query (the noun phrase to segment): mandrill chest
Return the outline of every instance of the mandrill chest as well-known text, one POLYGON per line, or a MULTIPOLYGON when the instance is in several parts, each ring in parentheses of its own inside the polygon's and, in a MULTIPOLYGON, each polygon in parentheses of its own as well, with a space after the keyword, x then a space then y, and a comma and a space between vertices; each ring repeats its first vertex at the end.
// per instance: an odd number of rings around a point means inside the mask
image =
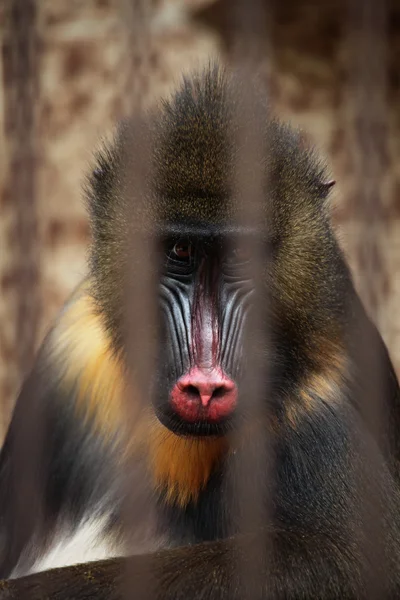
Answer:
POLYGON ((213 472, 204 488, 200 491, 195 499, 193 498, 184 506, 176 502, 172 503, 167 501, 163 494, 160 499, 160 522, 162 530, 168 531, 168 536, 175 546, 225 538, 233 534, 232 525, 229 515, 230 502, 225 492, 226 486, 223 470, 220 466, 213 472))

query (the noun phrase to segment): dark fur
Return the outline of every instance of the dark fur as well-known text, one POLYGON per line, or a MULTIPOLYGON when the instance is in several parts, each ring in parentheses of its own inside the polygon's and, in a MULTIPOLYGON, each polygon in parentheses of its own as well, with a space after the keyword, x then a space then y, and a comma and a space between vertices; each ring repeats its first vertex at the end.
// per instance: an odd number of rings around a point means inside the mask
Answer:
MULTIPOLYGON (((273 348, 267 402, 272 426, 269 448, 273 449, 274 491, 270 506, 270 523, 265 525, 269 548, 246 592, 239 577, 238 560, 250 560, 246 539, 226 539, 239 529, 232 524, 232 505, 228 500, 236 489, 235 470, 240 451, 217 468, 196 502, 183 507, 166 502, 162 493, 158 498, 160 527, 168 532, 170 545, 191 544, 129 559, 112 560, 30 576, 0 587, 0 598, 19 599, 29 590, 33 598, 41 598, 40 585, 48 586, 46 596, 58 600, 92 598, 121 599, 121 575, 128 562, 133 598, 146 599, 146 592, 141 588, 143 571, 150 568, 151 580, 158 585, 154 598, 165 600, 237 600, 247 597, 256 600, 391 598, 400 597, 400 529, 398 480, 399 440, 399 387, 384 343, 363 310, 330 224, 325 171, 312 151, 305 149, 300 135, 270 119, 262 98, 258 98, 266 149, 260 160, 265 172, 265 203, 260 233, 266 249, 265 274, 273 348), (376 430, 363 409, 374 387, 377 360, 382 378, 378 401, 382 415, 382 426, 376 430), (372 547, 362 539, 363 522, 374 537, 372 547)), ((93 229, 91 271, 96 307, 117 357, 123 351, 124 329, 121 295, 129 256, 127 235, 133 230, 125 218, 128 211, 139 228, 145 216, 157 238, 176 233, 198 240, 226 236, 234 218, 238 199, 233 185, 235 116, 240 100, 237 82, 214 70, 186 82, 180 92, 155 116, 134 127, 125 122, 112 146, 101 153, 89 186, 89 204, 93 229), (154 179, 144 184, 145 201, 128 207, 130 150, 140 147, 141 134, 154 142, 154 179)), ((41 527, 31 524, 40 540, 51 527, 55 514, 64 514, 74 522, 83 510, 100 502, 108 481, 112 490, 120 488, 112 475, 113 457, 110 443, 93 437, 93 433, 69 422, 74 418, 73 399, 59 398, 57 374, 50 356, 38 359, 52 374, 45 389, 40 365, 24 386, 2 454, 0 467, 1 573, 7 577, 28 537, 12 538, 23 508, 14 505, 11 464, 29 401, 46 427, 52 430, 44 471, 46 490, 45 518, 41 527)), ((257 434, 246 441, 247 449, 257 461, 244 484, 249 490, 269 459, 257 434)), ((168 366, 179 370, 165 346, 168 366)), ((262 531, 249 540, 263 545, 262 531)), ((269 478, 263 484, 267 495, 271 493, 269 478)), ((247 406, 243 392, 240 402, 247 406)))

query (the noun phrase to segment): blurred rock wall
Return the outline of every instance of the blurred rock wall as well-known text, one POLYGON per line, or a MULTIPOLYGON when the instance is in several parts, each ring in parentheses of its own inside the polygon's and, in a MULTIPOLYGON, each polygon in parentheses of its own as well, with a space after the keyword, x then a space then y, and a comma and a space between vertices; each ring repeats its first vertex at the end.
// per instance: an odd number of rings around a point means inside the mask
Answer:
MULTIPOLYGON (((38 343, 65 299, 85 273, 88 226, 82 200, 81 185, 94 148, 101 138, 110 132, 115 121, 125 113, 124 94, 129 83, 132 101, 138 106, 148 106, 173 90, 183 72, 203 64, 215 55, 228 62, 230 54, 229 0, 149 0, 143 23, 136 23, 137 31, 146 33, 127 43, 118 0, 43 0, 39 3, 41 48, 39 80, 39 118, 40 146, 38 184, 40 238, 41 316, 38 343), (126 81, 127 63, 133 66, 133 80, 126 81)), ((352 90, 348 70, 351 41, 346 34, 340 2, 312 3, 289 1, 275 7, 271 38, 271 52, 260 67, 269 76, 273 109, 279 115, 304 129, 329 160, 333 176, 338 182, 334 193, 336 221, 341 228, 341 239, 354 269, 358 287, 363 288, 363 219, 356 201, 360 174, 354 162, 358 148, 349 134, 356 116, 348 108, 352 90)), ((400 188, 400 145, 399 78, 395 66, 399 64, 400 20, 394 5, 387 27, 384 91, 385 108, 379 112, 380 149, 384 155, 379 191, 385 208, 384 217, 378 228, 377 239, 379 259, 378 292, 375 314, 400 374, 400 311, 397 307, 400 296, 400 207, 398 192, 400 188)), ((15 364, 16 332, 14 291, 4 276, 13 253, 13 239, 10 233, 10 204, 1 201, 8 175, 7 142, 4 137, 4 85, 0 86, 0 326, 0 434, 7 421, 22 377, 15 364)))

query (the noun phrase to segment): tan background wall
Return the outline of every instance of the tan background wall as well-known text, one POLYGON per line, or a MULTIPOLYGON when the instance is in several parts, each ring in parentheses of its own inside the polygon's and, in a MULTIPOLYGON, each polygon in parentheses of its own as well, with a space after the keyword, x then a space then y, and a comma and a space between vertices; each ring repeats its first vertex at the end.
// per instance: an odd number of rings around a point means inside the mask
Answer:
MULTIPOLYGON (((161 0, 148 3, 149 15, 143 26, 147 36, 145 53, 139 43, 128 55, 117 0, 43 0, 39 2, 41 47, 39 79, 39 116, 40 148, 38 186, 40 237, 41 319, 38 343, 63 301, 85 273, 88 229, 81 193, 81 184, 94 147, 124 112, 123 96, 127 86, 126 71, 127 59, 133 66, 133 97, 136 104, 148 106, 170 92, 180 79, 181 73, 216 56, 228 61, 230 53, 229 0, 161 0)), ((379 109, 374 126, 380 197, 384 208, 382 221, 377 226, 375 251, 379 268, 373 281, 377 294, 371 298, 363 286, 364 249, 363 209, 357 199, 363 189, 363 163, 359 164, 359 142, 354 136, 360 106, 352 86, 351 71, 354 38, 347 35, 341 2, 288 2, 275 6, 274 23, 271 27, 272 52, 261 61, 260 72, 271 75, 270 86, 273 108, 276 113, 305 129, 329 161, 337 184, 334 196, 336 208, 335 219, 341 229, 341 240, 355 271, 356 281, 372 310, 377 308, 376 316, 400 374, 400 311, 397 307, 400 296, 400 136, 399 83, 400 13, 393 2, 385 29, 387 33, 384 60, 380 67, 383 76, 376 102, 379 109)), ((21 379, 15 360, 17 343, 14 289, 7 276, 13 255, 12 202, 4 202, 8 170, 8 144, 4 136, 4 94, 8 92, 3 81, 0 91, 0 396, 1 431, 7 421, 21 379)))

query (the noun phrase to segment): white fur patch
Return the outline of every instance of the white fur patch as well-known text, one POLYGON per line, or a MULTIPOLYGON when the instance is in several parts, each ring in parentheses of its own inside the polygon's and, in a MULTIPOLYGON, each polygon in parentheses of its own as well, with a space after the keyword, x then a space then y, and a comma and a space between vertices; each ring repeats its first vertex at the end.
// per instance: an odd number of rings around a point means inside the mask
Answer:
MULTIPOLYGON (((104 529, 108 520, 99 518, 85 523, 78 528, 74 534, 70 535, 61 532, 55 537, 53 542, 46 554, 35 562, 34 566, 30 569, 30 573, 34 573, 60 567, 69 566, 82 563, 114 557, 119 554, 116 547, 111 540, 104 536, 104 529)), ((17 572, 12 576, 14 577, 18 576, 17 572)))

